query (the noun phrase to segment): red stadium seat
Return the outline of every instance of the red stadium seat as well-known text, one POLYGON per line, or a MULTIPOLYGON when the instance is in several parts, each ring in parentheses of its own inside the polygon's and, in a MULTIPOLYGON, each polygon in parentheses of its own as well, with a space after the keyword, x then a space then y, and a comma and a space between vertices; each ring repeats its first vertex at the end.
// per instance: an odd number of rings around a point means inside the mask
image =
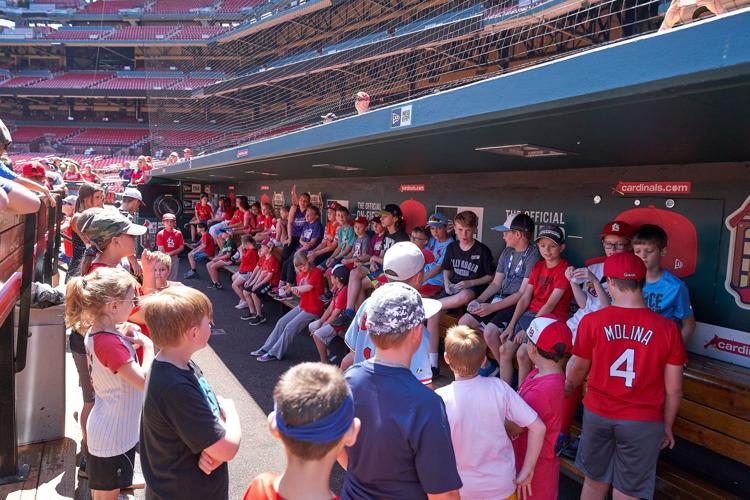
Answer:
POLYGON ((91 146, 128 146, 140 141, 148 136, 148 130, 141 129, 103 128, 90 128, 77 135, 64 141, 64 144, 72 145, 91 146))
POLYGON ((169 38, 173 40, 199 40, 211 38, 229 30, 231 28, 219 26, 185 26, 178 32, 169 38))
POLYGON ((116 31, 107 38, 110 40, 158 40, 167 39, 172 34, 179 30, 180 26, 171 25, 169 26, 126 26, 116 31))
POLYGON ((251 8, 265 3, 265 0, 224 0, 224 1, 217 11, 217 12, 222 13, 230 13, 239 12, 243 9, 247 8, 251 8))
POLYGON ((86 14, 115 14, 124 9, 130 9, 143 7, 146 2, 143 0, 100 0, 84 5, 79 12, 86 14))
POLYGON ((166 89, 180 81, 182 77, 117 77, 103 82, 91 88, 97 89, 116 90, 157 90, 166 89))
POLYGON ((42 138, 46 135, 50 134, 54 135, 56 141, 58 141, 68 137, 80 131, 80 129, 76 127, 32 126, 20 126, 11 134, 15 143, 27 143, 35 141, 42 138))
POLYGON ((0 87, 7 88, 14 88, 27 87, 30 85, 44 80, 44 77, 34 76, 15 76, 0 83, 0 87))
POLYGON ((149 11, 153 13, 184 13, 196 9, 211 7, 216 3, 215 0, 157 0, 151 7, 149 11))
POLYGON ((37 88, 49 88, 80 89, 92 87, 94 85, 114 77, 115 73, 102 73, 92 72, 90 73, 66 73, 38 83, 30 85, 30 87, 37 88))

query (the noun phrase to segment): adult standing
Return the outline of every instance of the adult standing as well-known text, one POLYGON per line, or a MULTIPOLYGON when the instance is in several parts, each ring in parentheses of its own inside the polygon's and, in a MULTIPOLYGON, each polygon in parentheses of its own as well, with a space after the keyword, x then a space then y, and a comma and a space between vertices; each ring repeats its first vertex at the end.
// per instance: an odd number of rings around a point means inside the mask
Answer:
POLYGON ((660 449, 675 446, 672 429, 682 396, 683 366, 687 359, 681 336, 674 322, 655 313, 646 307, 642 293, 647 270, 641 259, 628 251, 609 256, 604 263, 604 274, 614 304, 584 316, 579 325, 573 351, 577 361, 567 374, 566 393, 583 383, 584 377, 588 374, 582 435, 575 464, 586 476, 581 496, 584 500, 605 499, 611 484, 614 499, 637 498, 652 498, 655 484, 656 466, 660 449))

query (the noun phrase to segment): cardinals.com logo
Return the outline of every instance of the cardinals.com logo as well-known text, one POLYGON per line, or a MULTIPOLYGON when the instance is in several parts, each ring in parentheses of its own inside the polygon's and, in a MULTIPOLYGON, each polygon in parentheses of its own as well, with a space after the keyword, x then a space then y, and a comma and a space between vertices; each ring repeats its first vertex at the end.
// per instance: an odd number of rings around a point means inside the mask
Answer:
POLYGON ((711 347, 721 351, 750 358, 750 344, 720 337, 714 334, 713 338, 704 345, 704 349, 711 347))

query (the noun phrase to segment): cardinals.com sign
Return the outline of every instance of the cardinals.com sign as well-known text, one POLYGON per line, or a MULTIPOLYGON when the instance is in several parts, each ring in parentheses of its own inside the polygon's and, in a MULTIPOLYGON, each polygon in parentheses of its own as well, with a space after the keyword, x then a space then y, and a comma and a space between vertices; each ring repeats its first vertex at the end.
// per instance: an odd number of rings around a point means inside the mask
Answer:
POLYGON ((750 368, 750 333, 698 322, 695 333, 686 346, 689 352, 750 368))

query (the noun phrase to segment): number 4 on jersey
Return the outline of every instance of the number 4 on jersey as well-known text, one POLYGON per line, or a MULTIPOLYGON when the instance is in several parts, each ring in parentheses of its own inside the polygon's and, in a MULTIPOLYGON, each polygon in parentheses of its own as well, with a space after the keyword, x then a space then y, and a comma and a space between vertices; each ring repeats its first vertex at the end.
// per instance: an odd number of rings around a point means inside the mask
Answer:
POLYGON ((634 371, 634 363, 635 349, 627 349, 610 365, 609 374, 612 377, 619 377, 625 379, 625 386, 629 388, 633 387, 633 381, 636 375, 634 371))

